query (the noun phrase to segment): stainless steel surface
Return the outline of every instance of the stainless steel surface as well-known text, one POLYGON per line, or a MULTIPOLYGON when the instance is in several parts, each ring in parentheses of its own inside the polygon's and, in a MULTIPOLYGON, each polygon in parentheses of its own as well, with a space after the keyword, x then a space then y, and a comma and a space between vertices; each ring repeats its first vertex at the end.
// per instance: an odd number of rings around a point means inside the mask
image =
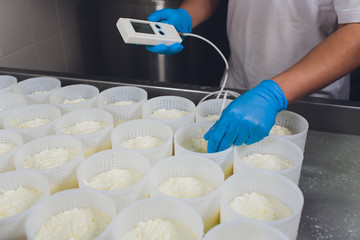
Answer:
MULTIPOLYGON (((356 102, 315 99, 309 98, 291 105, 287 108, 304 116, 309 122, 310 129, 308 134, 299 186, 304 193, 305 201, 299 228, 298 240, 327 239, 360 240, 360 119, 360 104, 356 102)), ((50 75, 61 79, 63 85, 79 83, 85 83, 97 86, 101 91, 110 87, 126 85, 136 85, 145 89, 149 93, 149 98, 162 95, 174 95, 186 97, 196 103, 207 94, 219 89, 208 87, 201 87, 178 84, 152 83, 127 79, 127 80, 92 77, 82 77, 71 75, 9 69, 0 69, 0 74, 7 74, 15 76, 20 80, 35 76, 50 75)))
POLYGON ((307 138, 304 159, 299 186, 304 194, 305 200, 299 231, 298 239, 302 240, 315 239, 319 240, 332 239, 356 240, 360 239, 360 142, 360 136, 316 131, 310 131, 307 138))
POLYGON ((360 102, 335 100, 323 99, 309 98, 303 101, 299 101, 288 106, 288 110, 294 111, 298 113, 307 119, 310 125, 310 129, 321 131, 339 133, 349 134, 354 135, 360 135, 360 110, 360 102))

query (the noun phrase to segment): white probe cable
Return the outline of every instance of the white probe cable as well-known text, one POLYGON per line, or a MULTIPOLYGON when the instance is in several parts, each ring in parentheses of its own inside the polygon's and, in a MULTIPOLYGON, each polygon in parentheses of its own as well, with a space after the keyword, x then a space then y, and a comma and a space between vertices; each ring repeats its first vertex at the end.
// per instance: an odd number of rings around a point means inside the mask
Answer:
POLYGON ((195 34, 189 33, 178 33, 182 36, 189 36, 201 39, 209 44, 219 53, 223 60, 225 64, 225 68, 223 78, 223 82, 220 90, 209 94, 207 95, 199 101, 199 103, 203 102, 203 101, 212 96, 217 94, 216 99, 219 99, 222 94, 224 94, 224 96, 220 113, 220 115, 225 107, 225 105, 226 99, 228 95, 229 94, 236 98, 237 97, 241 95, 237 92, 226 90, 224 93, 224 89, 228 78, 229 66, 228 62, 223 53, 219 50, 217 46, 207 39, 201 36, 195 34))

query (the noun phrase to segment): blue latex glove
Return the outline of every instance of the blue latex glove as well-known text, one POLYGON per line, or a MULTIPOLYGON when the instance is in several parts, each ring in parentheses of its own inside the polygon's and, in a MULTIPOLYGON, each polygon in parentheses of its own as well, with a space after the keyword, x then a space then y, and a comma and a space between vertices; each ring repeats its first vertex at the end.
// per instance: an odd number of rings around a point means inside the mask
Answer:
MULTIPOLYGON (((175 9, 165 8, 154 12, 148 17, 148 21, 157 22, 167 23, 173 25, 178 32, 187 33, 191 32, 192 28, 192 22, 191 18, 189 14, 186 10, 181 8, 175 9)), ((163 44, 152 46, 146 46, 146 49, 151 52, 162 54, 172 55, 179 52, 184 48, 180 43, 176 43, 169 46, 163 44)))
POLYGON ((224 110, 220 118, 206 134, 204 137, 208 142, 208 152, 210 153, 222 151, 228 148, 233 144, 237 146, 243 144, 251 144, 259 141, 268 135, 275 122, 277 113, 283 110, 287 107, 287 101, 283 92, 277 83, 271 80, 265 80, 252 89, 246 92, 231 102, 224 110))

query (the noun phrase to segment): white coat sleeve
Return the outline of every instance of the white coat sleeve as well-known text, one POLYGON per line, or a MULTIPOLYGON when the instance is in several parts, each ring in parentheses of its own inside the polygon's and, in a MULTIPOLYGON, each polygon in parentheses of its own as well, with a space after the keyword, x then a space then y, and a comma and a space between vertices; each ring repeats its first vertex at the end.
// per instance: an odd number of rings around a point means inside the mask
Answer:
POLYGON ((339 24, 352 23, 360 22, 360 0, 334 0, 334 4, 335 8, 338 18, 338 22, 339 24))

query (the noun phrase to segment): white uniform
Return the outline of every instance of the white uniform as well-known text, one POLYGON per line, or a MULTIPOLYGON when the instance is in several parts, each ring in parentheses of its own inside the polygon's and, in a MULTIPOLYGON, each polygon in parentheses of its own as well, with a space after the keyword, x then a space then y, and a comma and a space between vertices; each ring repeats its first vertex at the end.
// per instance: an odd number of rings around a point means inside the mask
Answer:
MULTIPOLYGON (((230 67, 228 82, 226 86, 231 88, 246 89, 251 89, 265 79, 271 78, 292 66, 308 53, 311 49, 328 36, 336 29, 338 23, 360 22, 360 0, 229 0, 228 11, 227 29, 231 52, 229 63, 230 67)), ((311 96, 344 99, 349 99, 350 81, 349 76, 346 76, 311 96)))

